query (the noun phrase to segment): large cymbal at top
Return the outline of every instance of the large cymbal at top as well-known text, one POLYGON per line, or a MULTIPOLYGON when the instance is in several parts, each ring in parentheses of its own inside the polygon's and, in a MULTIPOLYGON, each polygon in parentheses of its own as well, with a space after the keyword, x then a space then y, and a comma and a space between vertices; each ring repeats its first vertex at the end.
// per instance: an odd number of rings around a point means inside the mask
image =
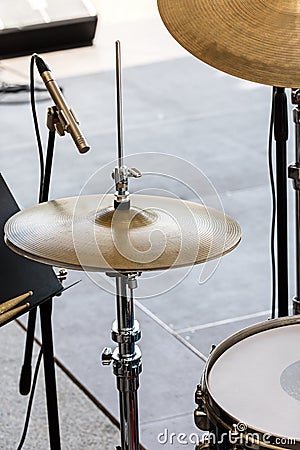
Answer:
POLYGON ((300 0, 158 0, 159 11, 163 21, 169 31, 180 44, 195 56, 206 63, 222 71, 240 78, 264 84, 283 87, 300 87, 300 0))
POLYGON ((240 228, 236 221, 223 213, 196 203, 163 197, 139 195, 131 195, 131 207, 129 211, 115 211, 112 206, 114 195, 90 195, 50 201, 24 210, 11 217, 5 226, 5 241, 11 249, 24 256, 54 266, 91 271, 110 271, 137 272, 166 269, 172 267, 189 266, 219 257, 236 247, 241 237, 240 228))

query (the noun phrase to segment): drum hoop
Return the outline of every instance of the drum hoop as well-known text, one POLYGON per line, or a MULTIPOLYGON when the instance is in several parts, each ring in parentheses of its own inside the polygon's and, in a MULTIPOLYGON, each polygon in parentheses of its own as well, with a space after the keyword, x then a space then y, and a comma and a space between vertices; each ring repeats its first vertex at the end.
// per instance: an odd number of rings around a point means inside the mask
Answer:
MULTIPOLYGON (((276 319, 271 319, 248 327, 232 335, 224 340, 213 349, 207 361, 202 378, 201 383, 205 408, 209 419, 216 425, 221 424, 226 430, 232 430, 233 424, 237 424, 240 420, 231 415, 220 406, 214 398, 209 388, 208 379, 210 372, 214 364, 224 352, 239 342, 249 337, 261 332, 286 326, 300 324, 300 316, 292 316, 276 319), (218 414, 214 413, 217 409, 218 414)), ((294 444, 290 447, 280 447, 279 445, 264 443, 259 443, 263 448, 274 449, 286 449, 290 448, 296 450, 300 449, 300 441, 296 439, 296 445, 294 444)), ((244 435, 256 433, 262 436, 267 432, 264 430, 247 428, 247 433, 243 433, 243 437, 244 435)), ((272 437, 281 439, 283 436, 276 435, 272 435, 272 437)))

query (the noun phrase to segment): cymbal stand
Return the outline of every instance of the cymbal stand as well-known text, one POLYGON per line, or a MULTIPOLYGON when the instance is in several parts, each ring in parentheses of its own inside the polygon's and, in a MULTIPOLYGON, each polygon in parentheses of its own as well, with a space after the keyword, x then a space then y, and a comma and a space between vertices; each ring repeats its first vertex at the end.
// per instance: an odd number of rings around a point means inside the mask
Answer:
MULTIPOLYGON (((119 392, 121 447, 117 447, 117 450, 139 450, 139 442, 138 405, 137 392, 139 385, 139 375, 142 371, 141 352, 136 343, 141 337, 141 333, 138 322, 134 318, 134 308, 133 291, 137 286, 136 278, 140 273, 130 273, 106 272, 107 276, 114 277, 116 281, 116 305, 117 319, 113 324, 111 334, 112 340, 119 345, 112 353, 111 348, 105 348, 102 353, 102 365, 108 365, 113 361, 113 372, 117 378, 117 388, 119 392)), ((116 88, 117 110, 117 135, 118 165, 114 170, 112 176, 115 182, 116 189, 114 203, 114 209, 123 214, 130 209, 130 196, 128 188, 128 177, 141 177, 140 171, 134 168, 129 168, 124 165, 123 138, 122 113, 121 55, 120 41, 116 41, 116 88)))
POLYGON ((112 340, 118 344, 114 352, 108 347, 103 350, 102 357, 102 365, 108 365, 113 361, 113 372, 116 377, 119 394, 120 423, 121 437, 121 447, 117 447, 117 450, 139 450, 139 444, 138 401, 137 395, 137 391, 139 387, 139 375, 142 371, 141 352, 136 343, 141 337, 141 333, 138 322, 134 318, 134 308, 133 291, 137 286, 137 279, 138 273, 125 274, 111 272, 106 275, 116 278, 116 305, 117 319, 113 324, 111 332, 112 340))
POLYGON ((283 317, 288 315, 289 296, 288 287, 288 242, 287 219, 287 149, 288 131, 287 102, 285 89, 280 87, 276 87, 274 97, 274 135, 276 143, 276 198, 277 220, 277 271, 278 305, 278 316, 283 317))
POLYGON ((291 164, 288 169, 289 178, 293 179, 293 185, 295 192, 295 211, 296 227, 295 231, 296 235, 296 295, 293 300, 293 314, 300 314, 300 243, 300 89, 292 89, 291 93, 291 97, 292 103, 296 106, 293 110, 293 118, 295 125, 295 163, 291 164))

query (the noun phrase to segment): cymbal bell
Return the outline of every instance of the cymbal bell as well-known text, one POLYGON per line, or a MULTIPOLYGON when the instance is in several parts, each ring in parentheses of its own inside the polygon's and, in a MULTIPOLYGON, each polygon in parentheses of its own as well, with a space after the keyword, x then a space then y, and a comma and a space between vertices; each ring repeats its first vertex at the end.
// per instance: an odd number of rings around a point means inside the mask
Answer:
POLYGON ((11 217, 5 225, 5 239, 8 246, 14 251, 26 257, 46 264, 80 270, 99 271, 139 272, 166 269, 172 267, 188 266, 219 257, 235 248, 241 239, 241 230, 236 221, 223 213, 196 203, 163 197, 140 195, 131 195, 131 208, 127 211, 120 211, 113 208, 114 195, 90 195, 50 201, 24 210, 11 217))
POLYGON ((300 87, 300 0, 169 0, 158 0, 159 13, 166 27, 173 37, 187 50, 199 59, 219 70, 240 78, 267 85, 296 88, 300 87))

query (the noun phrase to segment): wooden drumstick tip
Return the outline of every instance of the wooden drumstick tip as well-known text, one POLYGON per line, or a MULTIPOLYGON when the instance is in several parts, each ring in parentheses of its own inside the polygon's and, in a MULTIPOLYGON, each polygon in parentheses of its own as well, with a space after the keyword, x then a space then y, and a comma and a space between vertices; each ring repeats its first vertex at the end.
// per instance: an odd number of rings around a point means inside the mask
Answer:
POLYGON ((10 300, 12 301, 18 302, 16 301, 20 302, 19 303, 24 300, 33 295, 33 291, 31 290, 23 294, 12 299, 10 300))
POLYGON ((30 304, 31 303, 27 303, 11 310, 1 314, 0 317, 0 325, 1 325, 10 320, 14 320, 21 312, 24 312, 29 308, 30 304))
POLYGON ((17 299, 21 299, 22 297, 22 301, 23 300, 33 295, 33 291, 31 290, 17 297, 15 298, 17 299))
POLYGON ((0 314, 6 313, 8 311, 15 307, 20 303, 25 300, 29 297, 33 295, 33 291, 29 291, 26 293, 11 299, 1 304, 0 305, 0 314))

